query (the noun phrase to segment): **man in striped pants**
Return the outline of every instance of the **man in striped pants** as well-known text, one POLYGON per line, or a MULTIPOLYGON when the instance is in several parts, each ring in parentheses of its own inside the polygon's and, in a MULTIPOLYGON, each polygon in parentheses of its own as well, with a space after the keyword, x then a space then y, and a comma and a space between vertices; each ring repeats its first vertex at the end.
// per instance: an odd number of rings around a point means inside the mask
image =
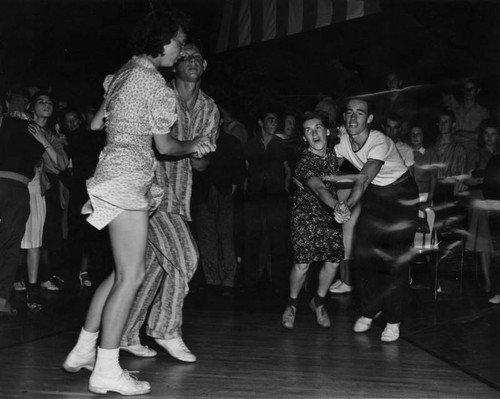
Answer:
MULTIPOLYGON (((146 275, 132 308, 121 338, 120 348, 139 357, 156 357, 156 351, 141 344, 139 334, 151 304, 146 330, 146 334, 154 339, 156 343, 176 359, 186 362, 196 362, 196 357, 186 346, 182 338, 182 310, 185 297, 189 291, 188 284, 198 265, 199 254, 188 224, 191 219, 190 208, 192 185, 192 169, 203 171, 209 164, 209 157, 199 158, 194 154, 189 157, 161 158, 156 172, 156 180, 164 190, 164 195, 160 206, 150 219, 146 257, 146 275)), ((199 45, 191 42, 184 46, 184 57, 175 65, 175 78, 171 85, 176 94, 177 100, 178 119, 170 134, 178 140, 191 140, 200 135, 208 135, 215 145, 219 123, 219 111, 213 100, 200 90, 201 77, 207 65, 199 45)))

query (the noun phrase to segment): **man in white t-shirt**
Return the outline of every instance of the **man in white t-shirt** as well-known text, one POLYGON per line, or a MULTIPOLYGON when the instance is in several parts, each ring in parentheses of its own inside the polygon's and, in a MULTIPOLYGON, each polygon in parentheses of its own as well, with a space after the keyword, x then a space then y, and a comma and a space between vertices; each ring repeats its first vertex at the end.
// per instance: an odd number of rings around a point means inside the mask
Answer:
POLYGON ((353 330, 358 333, 368 331, 374 318, 382 311, 387 324, 381 336, 382 342, 391 342, 399 339, 399 328, 403 310, 404 296, 408 285, 410 250, 414 238, 418 211, 418 189, 393 141, 381 132, 370 130, 369 125, 373 119, 367 101, 357 98, 353 98, 347 101, 344 116, 348 135, 340 135, 340 143, 335 146, 336 155, 347 160, 360 171, 350 195, 345 202, 351 210, 358 202, 362 203, 361 211, 355 230, 355 261, 362 307, 362 315, 355 323, 353 330))

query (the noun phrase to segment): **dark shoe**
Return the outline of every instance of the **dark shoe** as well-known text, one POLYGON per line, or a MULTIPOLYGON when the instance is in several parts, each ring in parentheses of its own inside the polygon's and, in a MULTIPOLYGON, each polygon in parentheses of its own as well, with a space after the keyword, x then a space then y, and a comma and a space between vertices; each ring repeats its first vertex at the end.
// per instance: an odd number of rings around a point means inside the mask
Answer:
POLYGON ((294 306, 288 306, 285 310, 282 316, 282 323, 283 327, 289 329, 293 329, 296 313, 296 307, 294 306))
POLYGON ((316 315, 317 324, 321 327, 324 328, 329 328, 331 325, 330 319, 326 310, 326 309, 323 304, 317 307, 316 306, 313 297, 310 303, 310 308, 316 315))
POLYGON ((30 311, 35 313, 41 311, 42 309, 40 294, 41 293, 37 290, 33 290, 35 291, 28 290, 27 293, 27 306, 30 311))

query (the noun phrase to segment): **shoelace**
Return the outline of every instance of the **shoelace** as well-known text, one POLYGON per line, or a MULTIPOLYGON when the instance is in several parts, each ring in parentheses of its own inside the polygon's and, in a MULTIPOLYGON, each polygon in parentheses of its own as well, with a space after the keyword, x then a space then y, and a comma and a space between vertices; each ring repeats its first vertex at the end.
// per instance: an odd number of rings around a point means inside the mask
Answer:
POLYGON ((287 316, 295 317, 296 313, 296 311, 295 307, 291 306, 289 306, 288 309, 289 309, 287 316))
POLYGON ((181 350, 189 352, 189 350, 185 344, 182 339, 178 339, 177 342, 178 345, 181 350))

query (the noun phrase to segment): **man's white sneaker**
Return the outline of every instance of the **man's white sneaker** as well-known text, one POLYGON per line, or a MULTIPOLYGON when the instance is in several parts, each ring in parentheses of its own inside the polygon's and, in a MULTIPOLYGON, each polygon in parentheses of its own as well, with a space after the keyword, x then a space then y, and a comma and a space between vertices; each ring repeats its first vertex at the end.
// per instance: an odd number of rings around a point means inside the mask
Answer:
POLYGON ((195 355, 187 348, 184 342, 181 337, 170 339, 155 339, 156 343, 163 348, 173 357, 181 361, 186 362, 195 362, 197 359, 195 355))
POLYGON ((83 368, 92 371, 94 367, 96 356, 95 350, 88 352, 89 351, 84 352, 79 350, 75 347, 68 355, 65 360, 62 366, 65 371, 69 373, 74 373, 78 372, 83 368))
POLYGON ((117 378, 112 378, 93 372, 90 378, 88 388, 90 392, 98 394, 105 394, 110 391, 117 392, 122 395, 137 395, 146 394, 151 391, 151 387, 149 383, 145 381, 139 381, 135 376, 131 376, 127 370, 122 370, 121 375, 117 378))
POLYGON ((368 331, 371 327, 371 326, 373 319, 364 317, 365 316, 360 316, 356 321, 353 327, 353 331, 357 333, 360 333, 368 331))
POLYGON ((384 342, 392 342, 396 341, 399 337, 400 333, 400 328, 399 330, 400 323, 387 323, 385 328, 381 335, 381 341, 384 342))
POLYGON ((496 295, 495 295, 487 301, 490 303, 495 304, 500 304, 500 295, 498 294, 496 295))
POLYGON ((145 345, 139 344, 135 345, 133 345, 120 347, 120 350, 127 352, 137 357, 145 358, 149 358, 157 356, 157 351, 145 345))
POLYGON ((332 285, 329 289, 329 292, 333 294, 342 294, 349 293, 352 291, 352 287, 343 282, 341 282, 341 284, 339 286, 332 288, 332 285))

